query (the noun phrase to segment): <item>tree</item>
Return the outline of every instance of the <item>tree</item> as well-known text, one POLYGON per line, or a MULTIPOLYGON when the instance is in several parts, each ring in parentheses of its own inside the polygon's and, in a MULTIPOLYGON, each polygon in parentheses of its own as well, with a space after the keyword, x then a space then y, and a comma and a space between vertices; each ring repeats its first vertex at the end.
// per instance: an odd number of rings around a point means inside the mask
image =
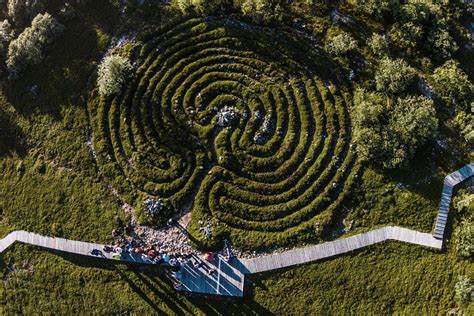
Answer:
POLYGON ((474 252, 474 221, 470 218, 464 218, 460 224, 455 231, 456 240, 457 240, 456 248, 458 255, 465 258, 469 258, 473 256, 474 252))
POLYGON ((382 91, 393 94, 399 94, 404 92, 407 88, 413 81, 415 77, 415 73, 414 69, 409 66, 405 61, 401 59, 397 59, 393 60, 389 58, 385 58, 380 61, 375 74, 376 88, 378 91, 382 91))
POLYGON ((279 1, 273 0, 240 0, 242 1, 237 1, 236 5, 240 10, 243 16, 250 18, 253 22, 258 23, 268 23, 273 21, 282 19, 282 14, 283 10, 279 1))
POLYGON ((29 23, 29 21, 44 9, 44 5, 42 0, 8 0, 8 6, 7 4, 9 18, 10 17, 16 25, 23 25, 29 23))
POLYGON ((4 56, 5 55, 8 44, 14 37, 14 31, 11 25, 8 20, 4 20, 4 21, 0 23, 0 55, 4 56))
POLYGON ((408 22, 403 24, 396 23, 391 27, 390 31, 390 35, 394 42, 399 46, 409 51, 410 52, 418 46, 424 34, 423 27, 412 22, 408 22))
POLYGON ((471 113, 473 112, 474 108, 474 101, 471 104, 471 110, 469 114, 464 111, 457 111, 456 115, 453 118, 452 122, 466 141, 467 145, 474 148, 474 119, 471 113))
POLYGON ((400 3, 396 0, 352 0, 351 2, 357 10, 362 13, 376 18, 381 19, 388 13, 392 12, 400 3))
POLYGON ((375 33, 373 33, 371 37, 367 40, 367 44, 368 46, 371 50, 373 54, 379 57, 385 56, 387 55, 389 51, 389 47, 388 42, 385 36, 375 33))
POLYGON ((434 51, 435 55, 438 59, 446 59, 451 57, 459 48, 455 40, 451 36, 446 26, 442 25, 438 25, 432 29, 428 37, 428 49, 434 51))
POLYGON ((435 135, 438 124, 432 100, 422 96, 399 98, 394 101, 381 93, 358 90, 354 96, 354 104, 353 117, 355 130, 354 135, 354 140, 357 145, 357 151, 360 158, 376 166, 389 169, 404 165, 412 158, 418 148, 435 135))
POLYGON ((130 73, 133 68, 129 61, 125 58, 117 55, 110 55, 105 57, 99 67, 98 72, 98 78, 97 83, 99 90, 100 95, 105 96, 110 96, 117 93, 121 91, 123 85, 128 78, 130 73))
POLYGON ((431 77, 433 86, 435 90, 444 100, 447 104, 459 106, 460 109, 469 110, 469 103, 472 98, 473 85, 471 83, 466 73, 459 67, 459 63, 453 60, 449 60, 439 67, 435 69, 431 77))
POLYGON ((193 7, 192 2, 192 0, 178 0, 177 3, 178 8, 184 13, 188 13, 188 12, 192 11, 193 7))
POLYGON ((48 13, 39 14, 33 19, 31 27, 26 28, 18 37, 9 44, 6 64, 12 78, 16 78, 22 71, 30 65, 39 64, 43 59, 46 46, 54 41, 64 30, 64 26, 58 22, 48 13))
POLYGON ((220 13, 224 10, 230 5, 228 0, 178 0, 178 7, 185 13, 193 11, 199 14, 208 15, 220 13))
POLYGON ((357 48, 357 41, 349 34, 345 32, 342 33, 332 38, 326 45, 326 49, 329 53, 334 54, 338 56, 344 55, 353 50, 357 48))
POLYGON ((394 16, 396 20, 402 23, 412 22, 425 28, 429 28, 430 24, 441 19, 443 16, 443 12, 442 5, 437 4, 431 1, 425 1, 409 0, 405 4, 397 7, 397 10, 394 11, 394 16))
POLYGON ((458 276, 458 281, 455 285, 455 298, 459 305, 461 306, 465 306, 473 300, 474 292, 474 285, 468 277, 464 276, 458 276))

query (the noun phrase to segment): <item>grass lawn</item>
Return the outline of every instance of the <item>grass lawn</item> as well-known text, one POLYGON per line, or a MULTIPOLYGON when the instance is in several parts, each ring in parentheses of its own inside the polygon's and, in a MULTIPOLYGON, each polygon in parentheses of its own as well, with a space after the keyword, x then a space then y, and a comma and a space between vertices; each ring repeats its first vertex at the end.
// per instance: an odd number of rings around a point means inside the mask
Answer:
MULTIPOLYGON (((15 245, 0 257, 0 314, 130 314, 197 314, 214 315, 275 313, 280 314, 444 314, 455 309, 454 288, 458 275, 467 275, 474 279, 474 269, 471 261, 457 259, 448 234, 447 250, 440 252, 394 242, 384 243, 353 254, 290 269, 249 277, 244 299, 213 298, 176 293, 163 275, 154 271, 44 251, 25 245, 15 245)), ((94 72, 111 39, 133 30, 166 24, 178 14, 167 6, 156 10, 137 10, 131 19, 123 22, 117 1, 89 1, 79 5, 77 13, 60 21, 67 27, 65 33, 50 47, 42 64, 29 68, 21 80, 3 84, 0 90, 0 237, 19 229, 78 240, 104 242, 111 239, 111 230, 129 221, 117 199, 100 180, 87 143, 90 134, 89 123, 97 119, 88 101, 94 86, 94 72), (40 93, 35 97, 30 90, 37 85, 40 93)), ((434 226, 444 175, 469 162, 466 146, 453 131, 442 125, 442 135, 448 135, 446 148, 440 149, 431 143, 420 150, 409 168, 389 173, 365 168, 344 195, 343 203, 326 191, 328 198, 319 199, 316 188, 306 203, 322 212, 322 220, 340 229, 341 222, 352 222, 351 234, 386 225, 398 225, 427 232, 434 226), (341 204, 329 211, 325 204, 336 200, 341 204)), ((279 219, 280 206, 255 214, 262 217, 257 221, 246 220, 248 205, 255 201, 254 210, 258 209, 260 196, 255 192, 237 202, 240 188, 249 185, 250 191, 262 189, 237 174, 249 171, 240 169, 231 175, 216 167, 216 173, 203 182, 203 193, 198 195, 193 230, 198 234, 197 220, 211 215, 230 225, 218 232, 233 237, 238 244, 247 248, 288 244, 297 245, 314 239, 316 224, 302 216, 293 218, 295 227, 308 225, 290 237, 280 233, 288 222, 279 219), (230 215, 219 210, 221 202, 236 214, 230 215), (228 183, 213 187, 222 174, 228 183), (227 192, 232 199, 218 195, 233 185, 227 192)), ((308 130, 323 132, 309 123, 320 117, 289 115, 289 121, 281 124, 282 130, 294 128, 294 133, 281 142, 300 159, 318 163, 315 151, 328 153, 329 174, 342 180, 354 176, 351 172, 357 160, 348 152, 350 128, 345 120, 346 87, 339 92, 318 79, 306 78, 308 95, 322 93, 312 105, 315 114, 320 104, 328 117, 327 131, 341 141, 319 146, 300 131, 302 124, 307 124, 308 130), (333 151, 347 156, 342 169, 332 157, 333 151), (309 144, 295 148, 299 141, 309 144)), ((259 52, 264 56, 272 56, 268 33, 247 32, 219 26, 209 32, 215 25, 196 19, 192 32, 176 32, 177 38, 186 37, 191 42, 200 36, 213 44, 228 45, 219 35, 247 36, 251 39, 262 37, 263 45, 254 45, 253 41, 232 43, 249 51, 238 57, 246 61, 259 52)), ((235 169, 226 144, 240 144, 235 136, 222 133, 216 140, 215 152, 203 154, 196 159, 198 165, 213 154, 224 156, 224 166, 235 169)), ((284 50, 275 53, 304 55, 294 58, 300 61, 306 58, 293 38, 284 50)), ((255 159, 254 166, 267 166, 285 161, 287 153, 280 151, 274 160, 255 159)), ((294 189, 290 178, 288 190, 277 197, 288 202, 288 208, 303 209, 284 193, 294 189)), ((302 192, 309 191, 311 173, 318 174, 318 167, 310 167, 310 181, 300 184, 302 192)), ((215 136, 210 128, 202 127, 197 134, 211 138, 215 136)), ((271 75, 281 70, 278 63, 263 69, 271 75)), ((263 94, 262 100, 253 100, 257 106, 265 106, 271 98, 263 94)), ((158 159, 146 161, 155 173, 155 164, 166 162, 158 159)), ((285 181, 295 173, 289 169, 280 175, 285 181)), ((457 214, 452 214, 450 227, 455 227, 458 221, 457 214)), ((264 150, 273 151, 278 141, 265 145, 264 150)), ((52 1, 49 11, 58 14, 57 3, 52 1)), ((153 191, 157 187, 145 182, 143 190, 153 191)), ((154 132, 132 125, 146 136, 154 132)), ((110 117, 115 124, 123 117, 113 113, 110 117)), ((296 94, 294 103, 299 105, 305 97, 296 94)), ((472 302, 463 312, 474 315, 472 302)), ((258 153, 260 149, 252 145, 245 150, 258 153)), ((171 154, 170 161, 177 166, 180 160, 171 154)), ((225 95, 222 100, 232 103, 236 99, 225 95)), ((174 39, 170 37, 168 48, 173 52, 174 39)), ((128 185, 117 176, 116 185, 128 185)), ((318 232, 318 240, 331 238, 318 232)), ((149 63, 153 68, 158 62, 150 57, 149 63)), ((287 109, 282 106, 274 111, 286 113, 287 109)), ((273 187, 262 186, 265 191, 272 192, 273 187)), ((116 134, 128 132, 127 128, 121 128, 116 134)), ((99 159, 108 159, 106 150, 99 159)), ((223 87, 234 87, 225 80, 223 87)), ((208 62, 215 57, 211 49, 208 62)), ((294 81, 292 85, 298 88, 301 82, 294 81)), ((194 192, 190 186, 182 191, 194 192)), ((264 86, 274 84, 268 79, 264 86)))

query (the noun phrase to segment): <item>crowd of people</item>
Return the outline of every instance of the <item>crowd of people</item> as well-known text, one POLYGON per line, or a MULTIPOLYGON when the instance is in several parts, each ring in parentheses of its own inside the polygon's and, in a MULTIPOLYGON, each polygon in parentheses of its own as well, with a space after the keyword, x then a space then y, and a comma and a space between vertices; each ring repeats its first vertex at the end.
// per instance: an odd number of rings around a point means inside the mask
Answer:
POLYGON ((117 234, 115 242, 104 246, 102 250, 94 249, 91 252, 92 255, 106 258, 105 253, 111 254, 112 258, 117 260, 132 261, 140 261, 165 266, 167 270, 172 278, 175 289, 179 289, 182 285, 182 268, 187 265, 197 270, 201 270, 209 275, 213 275, 217 270, 213 263, 217 257, 228 262, 234 257, 229 241, 224 239, 224 249, 223 254, 208 252, 203 253, 202 258, 194 253, 188 253, 184 254, 180 253, 163 251, 157 246, 150 246, 145 244, 142 240, 138 240, 132 237, 117 234))

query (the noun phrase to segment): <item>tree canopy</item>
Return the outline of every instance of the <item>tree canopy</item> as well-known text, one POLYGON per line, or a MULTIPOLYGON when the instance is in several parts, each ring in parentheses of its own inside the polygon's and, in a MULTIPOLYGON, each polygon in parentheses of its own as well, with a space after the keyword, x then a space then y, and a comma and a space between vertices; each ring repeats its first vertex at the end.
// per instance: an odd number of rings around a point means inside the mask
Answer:
POLYGON ((371 50, 373 54, 379 57, 382 57, 387 55, 389 51, 389 47, 388 42, 385 36, 375 33, 374 32, 368 40, 367 39, 367 44, 368 46, 371 50))
POLYGON ((380 61, 375 73, 375 77, 376 87, 377 91, 382 91, 388 93, 395 94, 399 94, 405 92, 407 88, 413 81, 415 77, 415 73, 414 69, 409 66, 403 59, 395 59, 385 58, 380 61))
POLYGON ((337 35, 330 40, 327 44, 326 46, 326 50, 330 53, 338 56, 346 54, 351 51, 357 48, 357 42, 349 33, 343 32, 342 33, 337 35))
POLYGON ((33 19, 31 27, 26 28, 18 37, 10 43, 7 56, 6 65, 12 77, 17 77, 26 67, 40 63, 43 60, 45 47, 52 42, 57 36, 63 32, 64 26, 60 23, 48 13, 39 14, 33 19))
POLYGON ((354 138, 357 145, 357 150, 360 157, 376 166, 384 168, 395 168, 406 164, 413 156, 418 148, 435 135, 438 124, 432 100, 421 96, 409 96, 393 100, 378 92, 369 92, 362 90, 357 90, 354 97, 354 121, 355 125, 354 138))
POLYGON ((465 72, 460 67, 458 62, 454 60, 449 60, 439 67, 435 69, 432 75, 432 82, 435 90, 444 100, 447 104, 454 105, 464 110, 468 110, 471 99, 472 101, 473 86, 465 72))

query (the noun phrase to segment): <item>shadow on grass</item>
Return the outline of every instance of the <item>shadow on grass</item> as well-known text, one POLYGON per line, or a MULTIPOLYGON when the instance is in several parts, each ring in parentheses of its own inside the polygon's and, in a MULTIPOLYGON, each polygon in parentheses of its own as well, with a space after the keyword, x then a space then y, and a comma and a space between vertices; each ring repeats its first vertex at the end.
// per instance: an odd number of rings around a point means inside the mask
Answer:
MULTIPOLYGON (((166 275, 167 270, 163 267, 152 265, 148 266, 132 263, 128 263, 66 253, 34 247, 58 256, 72 264, 84 268, 90 268, 103 269, 112 272, 116 272, 123 281, 155 312, 161 314, 165 313, 163 306, 179 314, 194 314, 196 309, 207 315, 252 314, 256 315, 271 314, 267 309, 253 300, 253 293, 250 285, 248 288, 249 292, 243 298, 231 297, 225 297, 214 295, 204 295, 186 292, 179 292, 174 290, 171 281, 166 275)), ((4 268, 3 259, 2 262, 4 268)))
POLYGON ((25 136, 23 132, 19 126, 14 122, 12 116, 0 107, 0 157, 7 155, 13 152, 23 158, 26 153, 26 146, 24 140, 25 136))
POLYGON ((86 1, 88 2, 73 4, 76 9, 73 15, 69 17, 62 16, 59 12, 62 6, 61 2, 49 4, 46 9, 55 16, 66 26, 64 33, 46 49, 45 57, 40 64, 28 67, 18 80, 8 82, 4 90, 8 102, 15 106, 18 112, 26 116, 36 112, 49 114, 56 119, 60 118, 62 107, 70 105, 83 106, 89 87, 89 81, 104 50, 108 40, 107 34, 118 24, 119 12, 109 1, 86 1))

